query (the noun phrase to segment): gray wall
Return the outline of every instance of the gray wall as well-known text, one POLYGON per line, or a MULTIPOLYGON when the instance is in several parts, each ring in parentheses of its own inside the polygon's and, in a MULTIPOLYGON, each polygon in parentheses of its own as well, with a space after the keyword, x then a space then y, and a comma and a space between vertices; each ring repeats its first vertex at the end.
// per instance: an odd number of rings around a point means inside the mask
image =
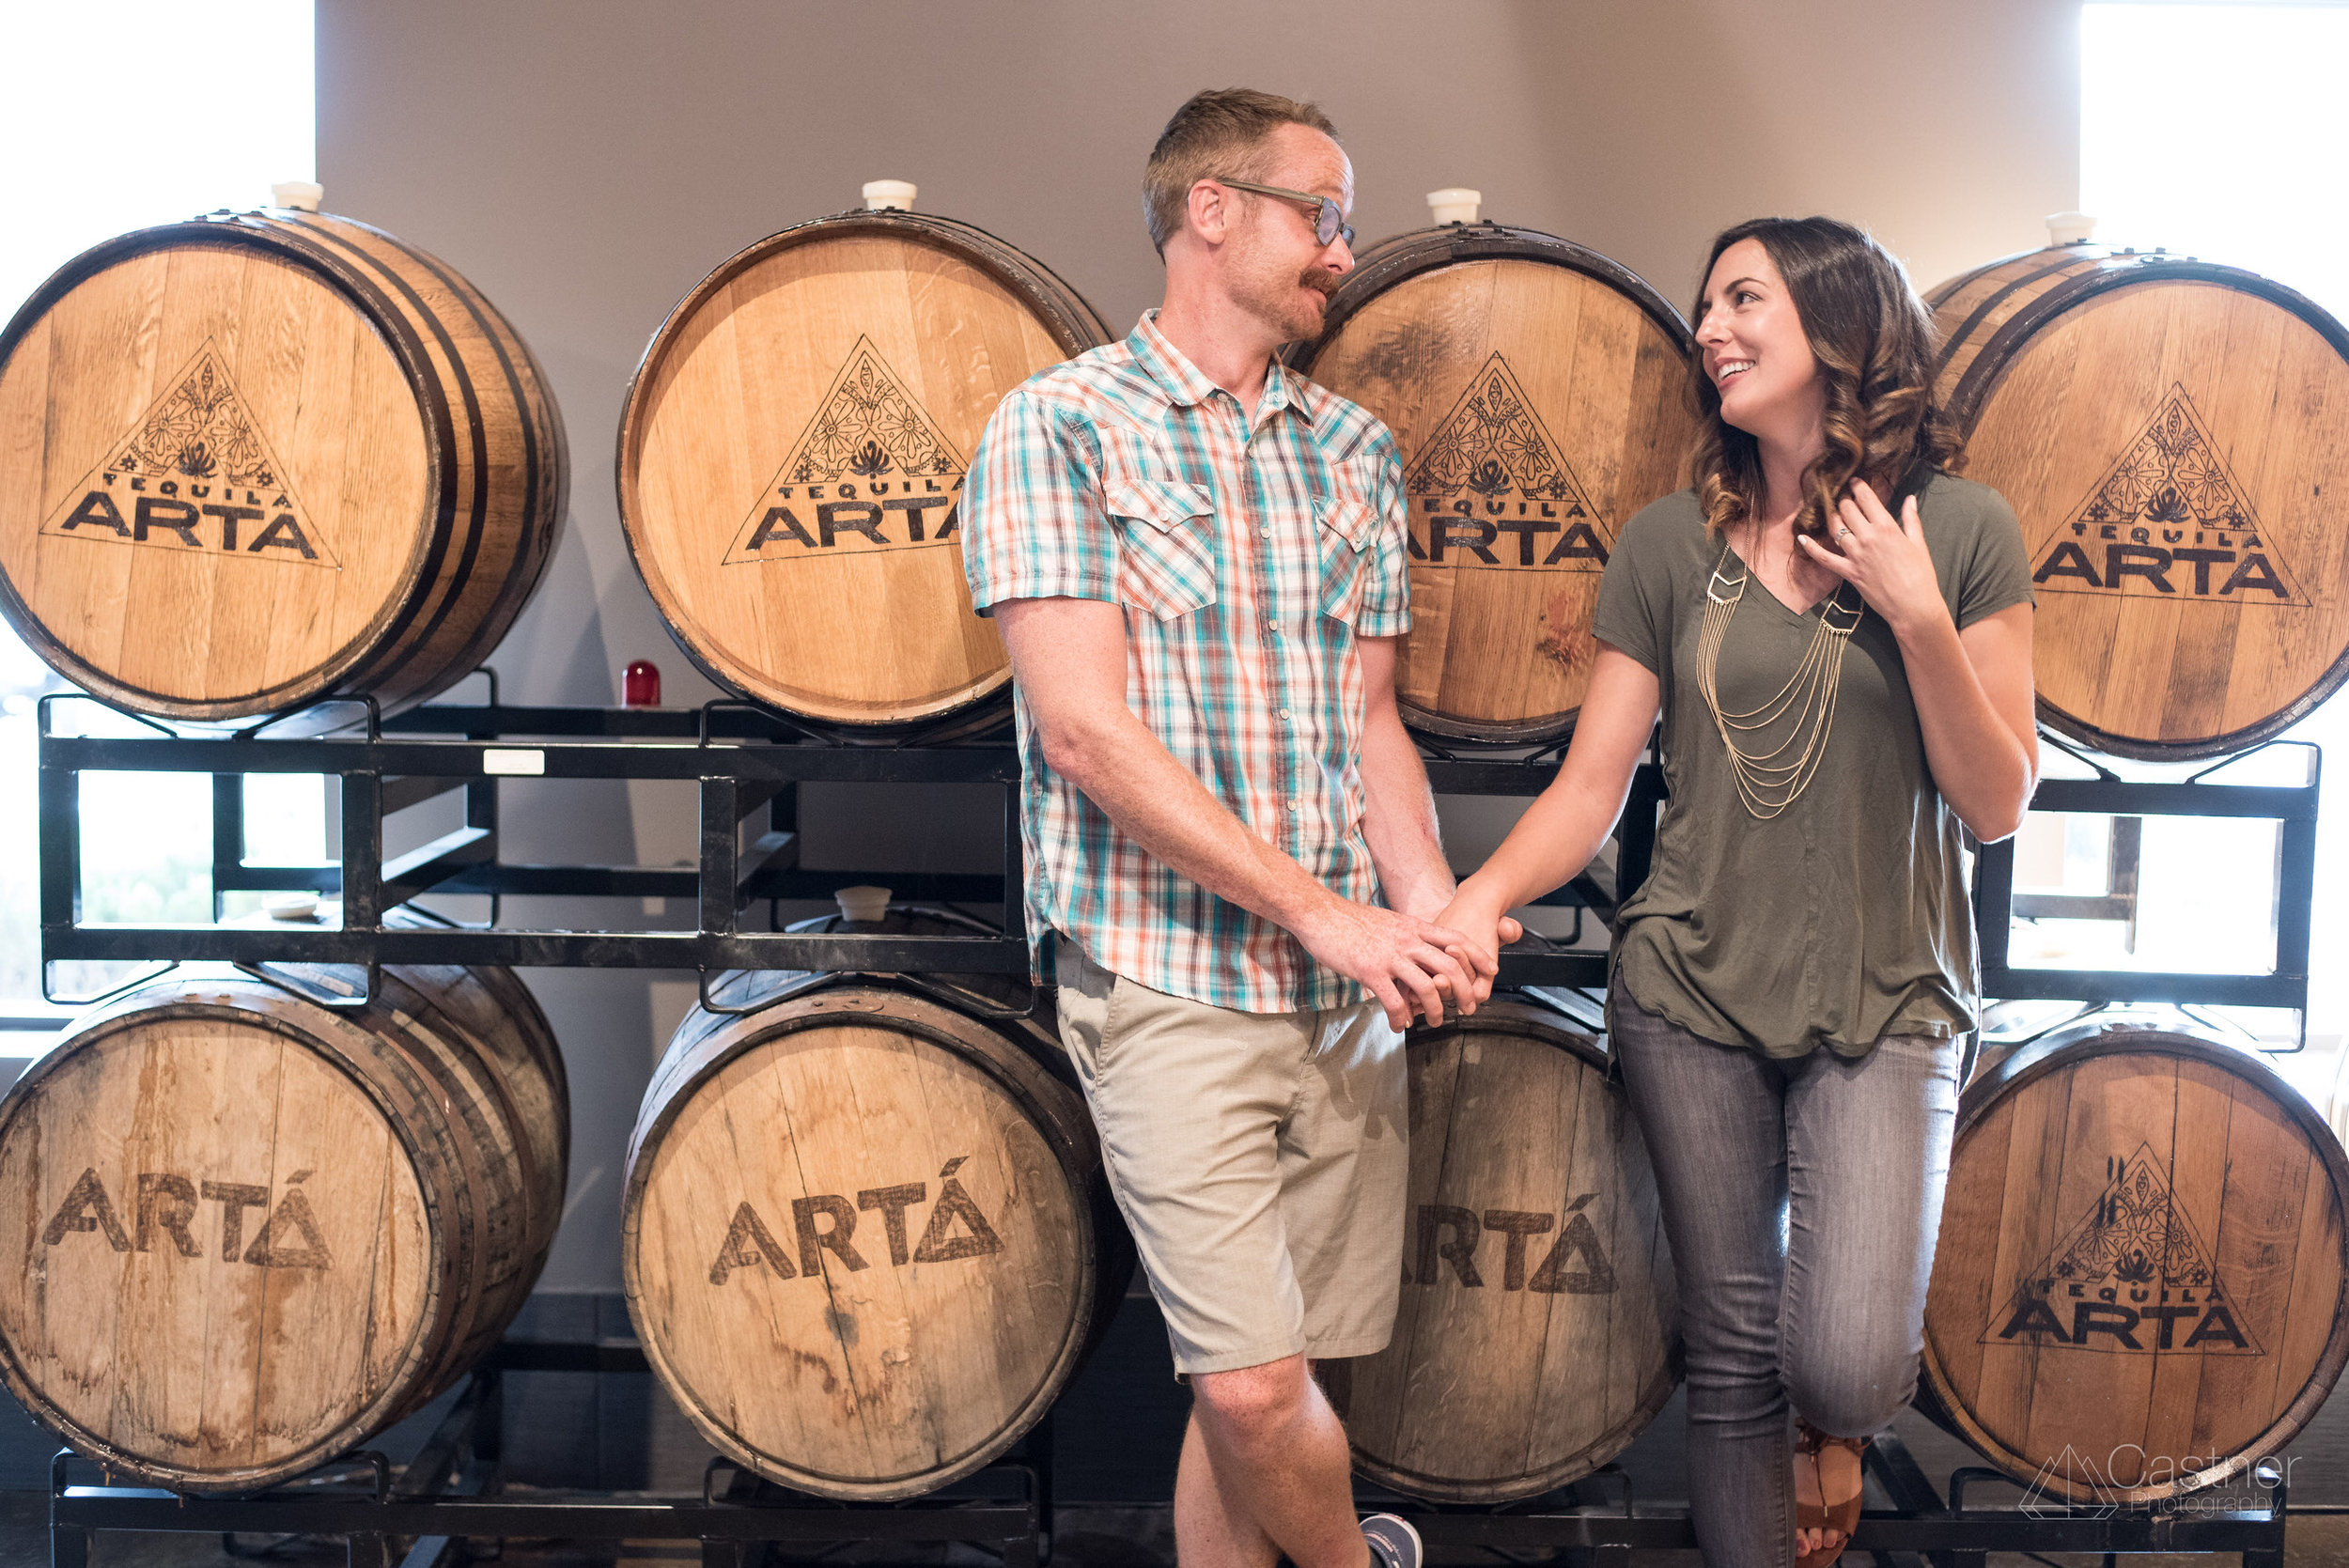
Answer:
MULTIPOLYGON (((779 227, 850 206, 868 178, 916 180, 922 207, 992 229, 1057 269, 1122 328, 1156 298, 1159 272, 1139 223, 1139 167, 1165 115, 1196 88, 1244 83, 1318 100, 1339 123, 1358 170, 1358 228, 1370 237, 1424 225, 1423 192, 1458 183, 1484 190, 1486 216, 1561 233, 1613 256, 1684 301, 1710 233, 1758 211, 1828 211, 1871 225, 1925 282, 2043 240, 2038 218, 2077 201, 2077 6, 2052 0, 1786 0, 1762 7, 1733 0, 1355 0, 1344 6, 1239 0, 1000 0, 991 4, 772 0, 320 0, 318 163, 330 206, 434 250, 472 278, 512 319, 547 365, 568 423, 575 466, 570 530, 536 601, 494 660, 511 701, 611 703, 628 659, 657 659, 673 702, 709 694, 675 652, 628 561, 613 499, 612 442, 628 374, 666 311, 719 260, 779 227)), ((646 1070, 691 992, 674 974, 533 971, 571 1062, 578 1123, 572 1207, 544 1285, 560 1291, 616 1287, 618 1160, 646 1070)), ((689 796, 573 785, 512 796, 509 856, 671 862, 692 845, 689 796)), ((818 863, 985 865, 994 827, 989 801, 935 794, 887 820, 839 796, 810 804, 818 863)), ((1472 858, 1506 820, 1448 809, 1455 852, 1472 858)), ((631 911, 523 905, 520 918, 583 924, 631 911)))

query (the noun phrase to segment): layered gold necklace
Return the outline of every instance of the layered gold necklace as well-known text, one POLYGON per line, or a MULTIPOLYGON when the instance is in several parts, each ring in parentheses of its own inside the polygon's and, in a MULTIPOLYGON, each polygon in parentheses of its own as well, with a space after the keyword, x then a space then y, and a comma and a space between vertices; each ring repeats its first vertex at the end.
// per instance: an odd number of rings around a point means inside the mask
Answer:
POLYGON ((1864 615, 1864 606, 1843 609, 1842 581, 1818 609, 1818 619, 1804 657, 1780 692, 1753 709, 1735 712, 1723 709, 1718 692, 1718 661, 1723 641, 1753 569, 1739 560, 1740 574, 1733 580, 1725 573, 1734 553, 1726 544, 1707 583, 1699 650, 1699 684, 1725 746, 1739 793, 1751 816, 1767 820, 1782 813, 1803 793, 1824 757, 1837 702, 1845 645, 1864 615), (1786 737, 1768 751, 1750 751, 1738 737, 1784 727, 1786 737))

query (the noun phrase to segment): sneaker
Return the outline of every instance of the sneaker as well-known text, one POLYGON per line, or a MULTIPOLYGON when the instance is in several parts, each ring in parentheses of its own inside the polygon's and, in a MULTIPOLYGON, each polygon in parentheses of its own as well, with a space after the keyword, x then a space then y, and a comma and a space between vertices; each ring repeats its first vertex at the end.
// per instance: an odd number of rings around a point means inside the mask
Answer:
POLYGON ((1374 1568, 1422 1568, 1423 1550, 1422 1540, 1415 1529, 1406 1518, 1391 1514, 1376 1514, 1361 1519, 1361 1529, 1372 1553, 1374 1568))

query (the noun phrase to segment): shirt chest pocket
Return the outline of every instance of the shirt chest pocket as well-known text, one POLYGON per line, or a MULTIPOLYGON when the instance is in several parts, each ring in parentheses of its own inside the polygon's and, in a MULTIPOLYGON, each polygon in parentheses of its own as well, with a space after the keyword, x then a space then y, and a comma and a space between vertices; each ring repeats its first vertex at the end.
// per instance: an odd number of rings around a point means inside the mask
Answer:
POLYGON ((1144 611, 1159 620, 1169 620, 1201 610, 1216 601, 1217 584, 1212 507, 1204 490, 1186 482, 1145 475, 1111 478, 1104 487, 1105 504, 1118 533, 1117 596, 1120 603, 1144 611))
POLYGON ((1321 582, 1320 613, 1351 625, 1357 622, 1373 571, 1374 548, 1380 519, 1376 509, 1359 498, 1342 493, 1325 498, 1316 505, 1317 542, 1320 554, 1321 582))

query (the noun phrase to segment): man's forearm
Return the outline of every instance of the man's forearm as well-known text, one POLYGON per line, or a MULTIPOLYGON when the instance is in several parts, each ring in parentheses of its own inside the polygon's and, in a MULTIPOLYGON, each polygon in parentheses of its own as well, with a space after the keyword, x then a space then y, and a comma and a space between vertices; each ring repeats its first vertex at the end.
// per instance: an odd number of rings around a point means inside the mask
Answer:
POLYGON ((1432 793, 1417 749, 1391 707, 1383 713, 1375 712, 1366 720, 1361 764, 1364 787, 1364 836, 1390 908, 1433 920, 1452 897, 1456 883, 1443 854, 1432 793))
POLYGON ((1296 861, 1255 833, 1208 791, 1126 706, 1047 730, 1043 737, 1047 765, 1070 782, 1151 855, 1206 890, 1292 931, 1316 906, 1337 898, 1296 861))

